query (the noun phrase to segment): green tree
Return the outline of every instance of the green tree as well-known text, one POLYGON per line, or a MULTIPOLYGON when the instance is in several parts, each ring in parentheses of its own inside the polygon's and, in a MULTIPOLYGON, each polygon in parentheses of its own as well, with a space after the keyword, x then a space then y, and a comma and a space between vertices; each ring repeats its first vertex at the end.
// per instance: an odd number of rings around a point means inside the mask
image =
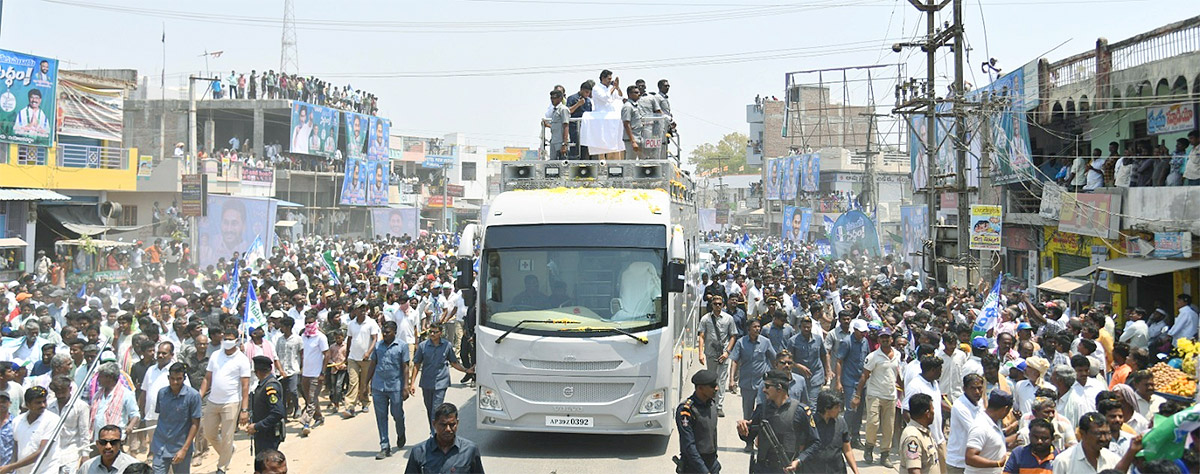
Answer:
POLYGON ((707 143, 701 144, 693 149, 689 156, 689 162, 696 166, 697 172, 703 174, 718 171, 723 171, 727 173, 745 173, 756 172, 758 168, 746 164, 746 149, 748 138, 745 134, 735 132, 725 135, 717 144, 707 143))

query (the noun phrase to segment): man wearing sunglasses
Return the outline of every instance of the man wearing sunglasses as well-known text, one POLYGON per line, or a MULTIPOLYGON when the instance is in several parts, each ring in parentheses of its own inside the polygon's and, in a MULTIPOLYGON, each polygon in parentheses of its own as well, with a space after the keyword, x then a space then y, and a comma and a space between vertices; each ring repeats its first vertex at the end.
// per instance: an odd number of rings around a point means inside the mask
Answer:
POLYGON ((88 460, 83 464, 78 472, 85 474, 121 473, 128 466, 139 462, 136 458, 123 452, 122 429, 115 425, 110 425, 103 426, 99 431, 96 446, 99 455, 88 460))

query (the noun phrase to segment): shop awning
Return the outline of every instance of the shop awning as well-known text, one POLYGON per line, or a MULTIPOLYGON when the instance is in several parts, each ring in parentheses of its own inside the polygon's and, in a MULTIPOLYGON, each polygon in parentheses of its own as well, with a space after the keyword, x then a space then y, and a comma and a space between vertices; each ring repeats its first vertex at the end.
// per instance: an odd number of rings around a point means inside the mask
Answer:
POLYGON ((452 208, 459 211, 477 211, 481 210, 481 207, 477 205, 465 202, 455 202, 452 208))
POLYGON ((1142 277, 1158 275, 1196 268, 1200 268, 1200 261, 1166 260, 1135 257, 1126 257, 1102 262, 1097 266, 1101 270, 1107 270, 1119 275, 1133 277, 1142 277))
POLYGON ((1037 288, 1044 291, 1063 294, 1069 294, 1086 286, 1091 284, 1090 282, 1073 278, 1060 276, 1051 279, 1038 285, 1037 288))
POLYGON ((1095 272, 1099 265, 1092 265, 1081 269, 1066 273, 1061 276, 1065 277, 1085 277, 1095 272))
POLYGON ((50 190, 42 189, 0 189, 0 201, 68 201, 72 198, 50 190))
POLYGON ((15 248, 24 247, 28 245, 26 242, 19 238, 0 238, 0 248, 15 248))
MULTIPOLYGON (((90 243, 97 248, 126 247, 137 245, 133 242, 115 241, 96 239, 91 239, 90 243)), ((85 242, 79 239, 67 239, 55 241, 55 245, 78 246, 82 246, 85 242)))
POLYGON ((301 204, 300 204, 288 201, 276 199, 277 202, 279 207, 305 207, 301 204))
POLYGON ((298 222, 294 220, 281 220, 275 223, 275 227, 285 227, 289 228, 295 226, 298 222))

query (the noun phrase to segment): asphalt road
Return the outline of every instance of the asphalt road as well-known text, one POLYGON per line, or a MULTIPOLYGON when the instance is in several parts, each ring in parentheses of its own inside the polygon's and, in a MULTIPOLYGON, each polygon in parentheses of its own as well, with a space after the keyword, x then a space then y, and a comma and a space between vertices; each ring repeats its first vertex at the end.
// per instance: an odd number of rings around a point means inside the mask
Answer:
MULTIPOLYGON (((678 453, 678 437, 676 432, 669 437, 647 435, 629 436, 554 434, 548 433, 514 433, 476 430, 475 390, 455 383, 447 394, 447 401, 458 405, 461 411, 459 435, 478 443, 483 454, 483 463, 488 472, 513 473, 588 473, 607 474, 640 472, 663 473, 675 472, 671 457, 678 453)), ((305 439, 297 435, 299 427, 295 422, 289 423, 289 435, 281 447, 288 459, 290 473, 402 473, 407 461, 407 448, 383 460, 373 459, 379 448, 374 408, 371 412, 348 419, 327 415, 327 422, 305 439)), ((743 443, 738 439, 735 428, 736 412, 741 410, 738 395, 729 395, 726 399, 728 417, 719 419, 719 458, 725 473, 743 473, 748 471, 749 455, 742 452, 743 443)), ((405 402, 406 432, 409 447, 429 437, 424 410, 419 393, 405 402)), ((249 440, 241 433, 235 444, 237 448, 229 473, 253 472, 249 440)), ((209 450, 200 467, 192 470, 201 473, 214 472, 216 455, 209 450)), ((861 467, 861 453, 856 451, 861 473, 888 473, 897 471, 879 466, 861 467)), ((461 375, 456 372, 451 375, 456 382, 461 375)))

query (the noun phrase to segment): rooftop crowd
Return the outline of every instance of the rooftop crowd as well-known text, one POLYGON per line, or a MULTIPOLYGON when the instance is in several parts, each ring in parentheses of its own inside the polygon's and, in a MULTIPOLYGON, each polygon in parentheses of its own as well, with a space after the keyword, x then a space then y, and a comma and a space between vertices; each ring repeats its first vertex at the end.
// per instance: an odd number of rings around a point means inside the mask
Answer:
POLYGON ((712 233, 710 240, 742 244, 741 250, 712 251, 712 265, 702 275, 704 310, 699 327, 701 362, 707 367, 693 378, 697 393, 677 412, 684 471, 709 472, 716 462, 715 441, 699 432, 706 402, 715 412, 711 418, 736 417, 736 429, 752 459, 751 472, 859 472, 859 460, 909 473, 1150 472, 1196 472, 1200 462, 1200 431, 1194 423, 1185 429, 1183 454, 1168 455, 1147 436, 1159 424, 1168 434, 1174 426, 1170 415, 1198 410, 1192 397, 1169 395, 1163 391, 1188 390, 1196 381, 1155 382, 1166 361, 1196 349, 1198 316, 1190 295, 1180 294, 1172 308, 1133 308, 1118 314, 1109 303, 1073 304, 1008 288, 993 293, 988 281, 971 288, 946 287, 923 281, 907 262, 860 256, 821 261, 811 245, 712 233), (978 327, 988 297, 997 298, 998 320, 978 327), (774 427, 769 437, 761 426, 774 427), (731 402, 737 395, 741 410, 731 402))
POLYGON ((212 99, 280 99, 297 100, 317 105, 330 107, 345 111, 373 115, 378 111, 378 100, 374 94, 354 88, 349 84, 340 87, 315 77, 267 70, 260 73, 253 69, 249 74, 232 71, 224 77, 214 76, 211 86, 212 99))
POLYGON ((1041 181, 1053 181, 1074 191, 1090 192, 1102 187, 1191 186, 1200 184, 1200 131, 1192 130, 1186 138, 1178 138, 1169 149, 1166 141, 1156 144, 1145 142, 1122 146, 1117 142, 1109 143, 1107 153, 1098 148, 1093 149, 1090 156, 1085 155, 1045 158, 1037 173, 1041 181))

